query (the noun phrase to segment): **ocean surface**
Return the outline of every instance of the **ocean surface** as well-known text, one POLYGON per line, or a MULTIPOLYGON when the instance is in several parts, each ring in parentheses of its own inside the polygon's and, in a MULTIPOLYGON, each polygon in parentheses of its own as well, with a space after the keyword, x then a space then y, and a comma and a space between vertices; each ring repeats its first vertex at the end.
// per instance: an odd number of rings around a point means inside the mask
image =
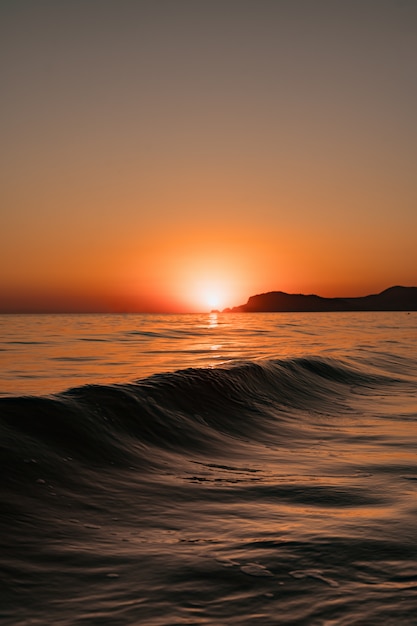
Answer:
POLYGON ((0 315, 0 623, 5 626, 88 625, 108 626, 229 625, 417 625, 417 313, 374 313, 312 314, 98 315, 0 315))

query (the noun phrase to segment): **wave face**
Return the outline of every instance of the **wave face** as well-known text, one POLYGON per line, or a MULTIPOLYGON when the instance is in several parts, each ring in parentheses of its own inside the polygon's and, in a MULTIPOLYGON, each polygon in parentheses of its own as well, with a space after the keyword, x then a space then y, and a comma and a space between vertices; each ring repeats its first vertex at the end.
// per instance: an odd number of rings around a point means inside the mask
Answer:
POLYGON ((385 353, 373 362, 319 356, 251 361, 214 368, 190 368, 144 378, 131 383, 81 386, 50 396, 5 397, 0 399, 1 465, 2 480, 0 530, 3 598, 0 613, 3 624, 148 624, 412 624, 417 612, 416 536, 417 445, 416 360, 385 353))

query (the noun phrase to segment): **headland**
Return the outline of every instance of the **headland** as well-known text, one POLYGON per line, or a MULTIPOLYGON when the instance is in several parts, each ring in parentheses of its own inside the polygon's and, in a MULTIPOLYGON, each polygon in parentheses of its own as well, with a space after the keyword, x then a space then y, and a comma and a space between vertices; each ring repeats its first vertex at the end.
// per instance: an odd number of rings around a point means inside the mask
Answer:
POLYGON ((315 295, 291 294, 280 291, 274 291, 251 296, 245 304, 231 308, 227 308, 222 312, 337 312, 360 311, 417 311, 417 287, 393 286, 379 293, 360 297, 345 297, 328 298, 315 295))

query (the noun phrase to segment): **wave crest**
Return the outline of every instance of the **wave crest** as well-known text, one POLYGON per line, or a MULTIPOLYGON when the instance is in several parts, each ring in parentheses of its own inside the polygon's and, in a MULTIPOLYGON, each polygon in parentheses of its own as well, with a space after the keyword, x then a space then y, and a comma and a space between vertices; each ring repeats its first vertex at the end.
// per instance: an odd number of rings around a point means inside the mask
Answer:
POLYGON ((149 469, 163 458, 163 453, 197 454, 229 447, 248 440, 281 442, 286 437, 302 437, 304 424, 315 414, 337 415, 346 407, 346 398, 354 386, 371 387, 388 381, 381 377, 367 375, 333 359, 300 358, 242 363, 234 366, 209 369, 188 369, 154 376, 126 384, 81 386, 50 397, 0 398, 3 449, 6 462, 22 472, 22 459, 41 455, 52 464, 69 455, 80 460, 103 464, 138 464, 149 469))

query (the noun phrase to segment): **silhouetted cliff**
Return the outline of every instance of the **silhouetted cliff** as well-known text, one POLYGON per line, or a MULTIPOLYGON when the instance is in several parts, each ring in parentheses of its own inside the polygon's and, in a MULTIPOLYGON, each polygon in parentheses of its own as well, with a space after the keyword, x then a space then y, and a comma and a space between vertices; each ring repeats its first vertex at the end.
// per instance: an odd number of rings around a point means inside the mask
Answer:
POLYGON ((279 291, 250 296, 246 304, 225 310, 232 312, 311 312, 352 311, 417 311, 417 287, 408 287, 396 286, 389 288, 378 294, 352 298, 326 298, 315 295, 291 294, 279 291))

